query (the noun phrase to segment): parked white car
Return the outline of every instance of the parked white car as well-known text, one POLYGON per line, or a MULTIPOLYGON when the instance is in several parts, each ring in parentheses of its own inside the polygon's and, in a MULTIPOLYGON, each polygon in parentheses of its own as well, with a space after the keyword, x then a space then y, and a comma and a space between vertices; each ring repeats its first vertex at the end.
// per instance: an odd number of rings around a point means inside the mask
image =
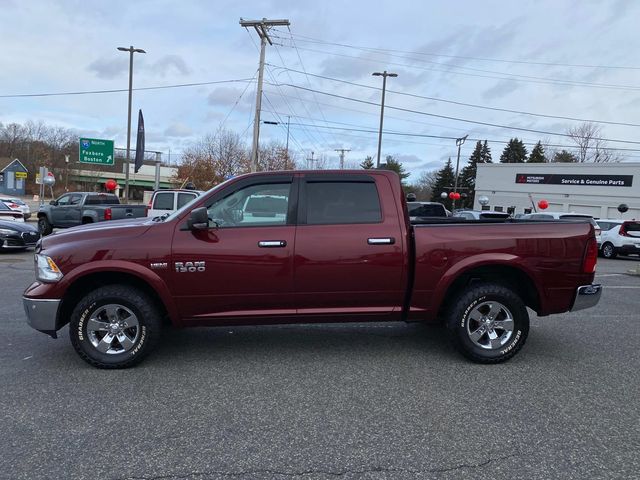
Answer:
POLYGON ((163 189, 154 191, 147 208, 147 217, 155 217, 160 216, 174 212, 200 195, 205 192, 197 190, 171 189, 163 189))
POLYGON ((23 215, 24 220, 30 219, 31 215, 30 207, 26 203, 21 200, 17 198, 5 197, 0 197, 0 202, 4 203, 8 207, 12 210, 16 211, 20 211, 23 215))
POLYGON ((0 220, 8 220, 13 221, 24 222, 24 217, 21 211, 13 210, 6 206, 4 202, 0 201, 0 220))
POLYGON ((640 221, 632 221, 617 219, 600 219, 596 221, 601 227, 602 231, 600 235, 599 248, 600 254, 606 258, 615 258, 618 254, 627 255, 633 254, 640 255, 640 221))
POLYGON ((519 217, 524 220, 528 219, 531 220, 560 220, 587 221, 594 226, 596 240, 598 240, 601 233, 601 228, 592 216, 588 214, 577 213, 573 212, 546 212, 536 212, 524 215, 525 216, 519 217))

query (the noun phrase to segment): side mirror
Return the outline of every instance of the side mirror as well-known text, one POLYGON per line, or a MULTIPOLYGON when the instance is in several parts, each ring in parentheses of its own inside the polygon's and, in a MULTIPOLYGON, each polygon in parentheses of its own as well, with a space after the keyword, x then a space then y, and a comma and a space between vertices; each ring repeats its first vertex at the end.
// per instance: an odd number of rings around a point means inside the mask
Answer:
POLYGON ((52 200, 48 203, 53 206, 57 206, 58 204, 59 203, 55 200, 52 200))
POLYGON ((187 222, 188 228, 191 230, 205 230, 209 228, 209 222, 207 208, 205 207, 200 207, 191 211, 190 215, 187 222))

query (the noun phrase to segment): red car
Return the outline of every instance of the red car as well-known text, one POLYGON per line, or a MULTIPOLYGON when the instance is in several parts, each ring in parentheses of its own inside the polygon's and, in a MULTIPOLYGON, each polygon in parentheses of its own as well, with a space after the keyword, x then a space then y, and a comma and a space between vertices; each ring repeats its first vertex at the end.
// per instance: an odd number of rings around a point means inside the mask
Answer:
POLYGON ((352 171, 304 171, 249 174, 226 181, 165 218, 106 222, 55 233, 43 239, 36 255, 36 281, 24 292, 24 306, 30 326, 52 336, 68 322, 73 347, 84 360, 99 368, 124 368, 139 362, 157 342, 164 322, 178 327, 325 322, 405 321, 444 322, 459 350, 474 362, 495 363, 507 360, 523 347, 529 331, 528 306, 541 316, 594 306, 600 298, 601 286, 592 284, 598 255, 593 226, 588 223, 435 218, 431 224, 411 225, 398 175, 384 170, 352 171))

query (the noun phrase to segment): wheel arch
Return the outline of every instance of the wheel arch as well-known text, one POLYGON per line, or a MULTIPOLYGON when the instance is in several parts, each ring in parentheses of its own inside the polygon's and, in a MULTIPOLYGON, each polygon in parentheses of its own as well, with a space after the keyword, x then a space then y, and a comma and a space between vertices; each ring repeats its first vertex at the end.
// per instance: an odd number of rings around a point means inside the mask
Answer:
POLYGON ((522 299, 526 306, 537 312, 541 311, 541 302, 540 293, 534 281, 530 275, 522 269, 512 265, 498 264, 487 264, 469 268, 459 273, 453 281, 445 288, 438 312, 438 317, 442 318, 454 299, 469 286, 475 283, 486 282, 499 284, 514 291, 522 299))
POLYGON ((160 309, 164 324, 176 324, 176 315, 173 304, 168 304, 164 301, 157 288, 153 286, 144 279, 133 273, 124 271, 112 270, 103 271, 90 272, 75 278, 66 289, 63 300, 60 307, 59 318, 63 319, 62 324, 68 324, 72 311, 81 299, 89 292, 103 286, 110 285, 128 285, 141 291, 149 297, 160 309))

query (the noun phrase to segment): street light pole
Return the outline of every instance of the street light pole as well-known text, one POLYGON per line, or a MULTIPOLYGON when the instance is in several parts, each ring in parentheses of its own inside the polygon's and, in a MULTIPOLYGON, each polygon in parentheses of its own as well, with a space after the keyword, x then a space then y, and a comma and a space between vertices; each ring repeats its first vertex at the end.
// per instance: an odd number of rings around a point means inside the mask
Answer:
POLYGON ((372 76, 383 76, 383 83, 381 105, 380 123, 378 143, 377 157, 376 168, 380 168, 381 148, 382 133, 383 127, 384 107, 386 87, 386 77, 396 77, 399 75, 395 73, 388 73, 386 70, 382 72, 373 72, 372 76))
MULTIPOLYGON (((468 135, 464 135, 466 136, 456 139, 456 146, 458 147, 457 156, 456 168, 454 186, 454 194, 457 193, 458 184, 459 170, 459 164, 461 147, 464 143, 468 135)), ((455 196, 452 200, 452 211, 456 210, 455 209, 456 201, 455 196)))
MULTIPOLYGON (((285 168, 283 169, 287 170, 288 166, 289 144, 289 132, 290 116, 287 116, 287 132, 286 143, 285 156, 286 154, 285 161, 285 168)), ((280 122, 272 121, 263 121, 262 123, 270 125, 280 125, 280 122)))
POLYGON ((122 51, 129 52, 130 56, 129 63, 129 80, 128 103, 127 141, 126 154, 125 188, 125 201, 128 201, 129 195, 129 183, 130 147, 131 125, 132 95, 133 60, 133 53, 146 53, 146 51, 142 49, 137 49, 132 46, 128 48, 122 47, 117 47, 117 50, 122 51))

